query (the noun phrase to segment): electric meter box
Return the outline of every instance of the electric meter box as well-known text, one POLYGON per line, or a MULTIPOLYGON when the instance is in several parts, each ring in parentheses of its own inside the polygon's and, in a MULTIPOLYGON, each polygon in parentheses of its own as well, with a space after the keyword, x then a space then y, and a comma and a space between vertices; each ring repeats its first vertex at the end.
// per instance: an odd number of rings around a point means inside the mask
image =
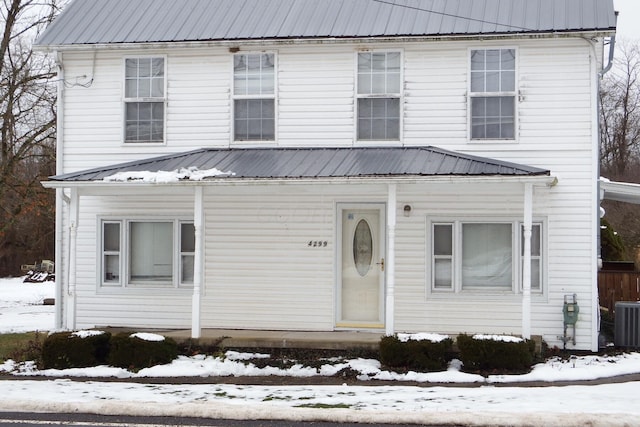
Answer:
POLYGON ((577 321, 579 312, 579 305, 575 302, 565 302, 563 309, 564 320, 564 324, 569 325, 575 325, 577 321))

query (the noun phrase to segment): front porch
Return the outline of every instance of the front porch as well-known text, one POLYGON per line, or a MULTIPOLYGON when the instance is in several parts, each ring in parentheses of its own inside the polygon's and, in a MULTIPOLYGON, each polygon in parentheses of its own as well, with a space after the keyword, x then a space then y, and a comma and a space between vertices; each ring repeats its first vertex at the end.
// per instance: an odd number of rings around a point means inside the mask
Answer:
MULTIPOLYGON (((378 350, 379 341, 385 333, 378 331, 373 332, 355 331, 280 331, 256 330, 207 329, 202 329, 202 334, 198 340, 201 344, 214 345, 224 348, 282 348, 341 350, 378 350)), ((136 328, 135 332, 144 332, 155 333, 171 338, 180 343, 191 339, 191 329, 140 329, 136 328)), ((119 332, 129 331, 132 329, 122 328, 100 328, 115 334, 119 332)))

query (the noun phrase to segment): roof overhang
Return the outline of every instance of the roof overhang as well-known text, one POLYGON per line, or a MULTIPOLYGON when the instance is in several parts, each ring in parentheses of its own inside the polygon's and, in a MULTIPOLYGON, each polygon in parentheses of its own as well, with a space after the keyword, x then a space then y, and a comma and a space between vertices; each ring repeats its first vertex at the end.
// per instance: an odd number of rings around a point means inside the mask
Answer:
POLYGON ((435 147, 423 146, 419 147, 375 147, 343 148, 337 147, 293 148, 206 148, 143 159, 54 176, 42 184, 48 188, 82 188, 86 189, 139 188, 166 188, 171 187, 257 185, 289 184, 298 185, 409 183, 532 183, 538 185, 555 185, 556 179, 546 169, 446 150, 435 147))
POLYGON ((535 186, 554 187, 558 182, 557 177, 550 175, 528 176, 461 176, 449 175, 447 176, 400 176, 317 178, 262 178, 258 179, 244 178, 218 178, 210 180, 193 181, 189 180, 170 182, 115 181, 110 182, 100 181, 43 181, 42 185, 46 188, 73 188, 99 192, 119 189, 190 188, 198 186, 244 186, 277 185, 325 185, 358 184, 365 185, 378 184, 509 184, 531 183, 535 186))
POLYGON ((640 184, 621 182, 617 182, 600 179, 600 188, 602 193, 601 198, 607 200, 623 202, 635 204, 640 204, 640 184))
POLYGON ((42 45, 34 44, 32 50, 42 52, 91 51, 110 50, 152 50, 172 48, 233 48, 238 46, 251 47, 294 45, 318 45, 392 43, 450 41, 496 40, 515 39, 571 38, 592 39, 612 36, 615 32, 615 28, 610 30, 557 31, 551 32, 521 32, 474 34, 456 34, 412 36, 383 36, 361 37, 325 37, 303 38, 276 38, 254 39, 162 41, 152 42, 118 43, 98 43, 76 44, 42 45))

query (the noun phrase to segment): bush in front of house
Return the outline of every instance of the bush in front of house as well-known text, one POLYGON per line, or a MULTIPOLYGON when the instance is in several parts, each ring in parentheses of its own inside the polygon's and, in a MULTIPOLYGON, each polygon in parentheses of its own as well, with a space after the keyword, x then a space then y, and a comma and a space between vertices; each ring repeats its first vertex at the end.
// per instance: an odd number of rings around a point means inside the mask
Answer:
POLYGON ((531 340, 523 340, 514 338, 513 340, 506 340, 502 337, 471 336, 462 334, 457 337, 456 343, 459 350, 459 357, 463 364, 465 371, 475 372, 479 371, 484 372, 498 371, 519 372, 529 372, 535 360, 535 342, 531 340))
POLYGON ((178 356, 178 344, 172 339, 153 334, 142 334, 120 333, 111 337, 111 347, 108 361, 110 365, 135 371, 156 365, 169 363, 178 356))
POLYGON ((106 363, 109 350, 111 334, 107 332, 99 331, 78 331, 76 332, 65 332, 53 333, 46 338, 42 346, 42 361, 44 369, 62 369, 88 367, 101 365, 106 363))
POLYGON ((384 336, 380 342, 380 360, 383 365, 393 368, 407 369, 424 372, 440 371, 446 368, 450 358, 453 341, 449 338, 442 337, 438 340, 420 339, 413 339, 411 335, 399 337, 397 334, 392 336, 384 336))

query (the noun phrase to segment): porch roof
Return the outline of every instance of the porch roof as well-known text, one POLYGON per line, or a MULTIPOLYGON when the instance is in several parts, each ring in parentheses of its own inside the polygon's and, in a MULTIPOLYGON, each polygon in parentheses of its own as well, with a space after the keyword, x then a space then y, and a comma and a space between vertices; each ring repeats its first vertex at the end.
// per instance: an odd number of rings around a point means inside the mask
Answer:
POLYGON ((422 147, 301 148, 229 148, 225 149, 207 148, 139 160, 53 176, 48 180, 66 184, 97 181, 110 182, 136 181, 153 182, 241 180, 245 179, 278 180, 352 178, 379 178, 447 176, 476 177, 484 176, 517 177, 550 176, 549 170, 504 161, 465 154, 428 146, 422 147), (169 179, 166 172, 174 172, 169 179), (157 174, 163 174, 163 178, 158 178, 157 174))

